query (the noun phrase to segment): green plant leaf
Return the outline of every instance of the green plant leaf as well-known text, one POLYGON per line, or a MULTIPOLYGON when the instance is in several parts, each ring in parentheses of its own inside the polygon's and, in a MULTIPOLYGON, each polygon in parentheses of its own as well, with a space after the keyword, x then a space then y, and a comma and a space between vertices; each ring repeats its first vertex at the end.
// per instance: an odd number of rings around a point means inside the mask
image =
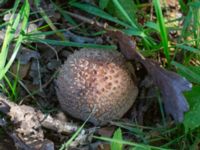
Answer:
POLYGON ((143 150, 170 150, 168 149, 159 147, 148 145, 141 144, 139 143, 131 142, 123 140, 113 139, 105 137, 92 136, 94 139, 101 140, 109 142, 113 142, 125 145, 133 146, 135 148, 143 150))
POLYGON ((160 32, 160 28, 159 28, 158 24, 157 24, 153 22, 146 22, 145 26, 149 28, 153 29, 158 32, 160 32))
POLYGON ((164 49, 164 53, 166 58, 169 64, 170 62, 170 53, 168 47, 168 40, 167 33, 165 25, 164 19, 161 8, 160 3, 160 1, 158 0, 153 0, 153 5, 154 5, 157 18, 159 25, 160 31, 160 35, 162 40, 162 44, 164 49))
POLYGON ((182 44, 177 44, 176 47, 181 48, 181 49, 189 51, 197 54, 200 55, 200 50, 196 48, 186 45, 182 44))
POLYGON ((105 9, 107 6, 110 0, 99 0, 99 6, 101 9, 105 9))
POLYGON ((89 4, 85 3, 80 3, 74 2, 70 3, 70 5, 86 12, 102 18, 115 23, 124 27, 127 29, 134 30, 132 31, 134 35, 137 35, 142 37, 145 44, 146 45, 149 47, 153 47, 155 44, 155 42, 142 30, 144 29, 140 29, 133 20, 132 21, 130 17, 127 13, 122 6, 118 1, 115 1, 117 6, 119 7, 119 9, 123 14, 129 22, 129 23, 124 22, 126 21, 122 21, 98 8, 89 4))
MULTIPOLYGON (((118 140, 123 140, 122 133, 121 129, 119 127, 115 132, 113 136, 113 139, 118 140)), ((112 142, 111 145, 111 150, 122 150, 123 146, 123 144, 119 143, 112 142)))
POLYGON ((114 45, 101 45, 97 44, 83 43, 74 42, 66 41, 53 40, 45 39, 35 38, 27 37, 26 39, 30 41, 41 43, 46 43, 51 45, 64 46, 80 47, 89 48, 95 48, 110 49, 116 49, 116 46, 114 45))
POLYGON ((88 121, 90 118, 92 114, 93 116, 93 113, 90 113, 90 114, 83 124, 81 125, 71 137, 68 141, 63 144, 62 145, 59 150, 64 150, 68 149, 68 148, 75 138, 80 134, 81 134, 82 129, 83 130, 85 129, 83 129, 85 125, 88 121))
MULTIPOLYGON (((15 32, 12 31, 16 31, 18 25, 20 21, 20 13, 19 13, 15 16, 16 11, 18 6, 20 2, 20 0, 17 0, 14 5, 11 18, 10 19, 7 26, 6 32, 3 43, 0 53, 0 70, 1 70, 5 67, 7 55, 8 53, 9 46, 11 42, 14 37, 15 32)), ((1 77, 0 79, 1 81, 1 77)))
POLYGON ((200 66, 188 66, 190 67, 186 67, 190 70, 188 72, 186 71, 178 70, 179 74, 180 74, 185 77, 190 81, 197 84, 200 84, 200 75, 199 77, 200 73, 200 66), (191 72, 193 73, 190 73, 191 72))
POLYGON ((172 64, 177 67, 178 71, 178 73, 185 77, 186 78, 190 81, 194 83, 200 84, 200 75, 199 77, 200 71, 200 67, 196 66, 191 66, 187 67, 179 63, 172 61, 172 64))
POLYGON ((183 13, 184 11, 184 13, 188 10, 186 5, 184 1, 182 0, 178 0, 180 7, 182 11, 183 13))
POLYGON ((119 20, 116 18, 115 18, 109 14, 98 8, 89 4, 79 3, 73 2, 75 3, 71 3, 71 5, 80 9, 89 13, 100 17, 116 23, 126 27, 130 28, 131 26, 124 22, 119 20))
POLYGON ((186 134, 189 130, 192 130, 200 126, 200 116, 199 118, 200 110, 200 93, 199 95, 200 90, 200 86, 196 86, 190 91, 188 93, 187 91, 185 95, 190 105, 190 111, 185 114, 184 122, 183 122, 185 129, 186 134))
POLYGON ((56 34, 59 38, 60 36, 60 39, 65 40, 66 40, 64 35, 60 32, 57 30, 57 28, 49 17, 48 15, 42 7, 37 7, 38 11, 39 10, 41 17, 42 15, 43 20, 47 21, 46 22, 53 31, 57 31, 56 34))
POLYGON ((193 16, 192 11, 192 10, 193 9, 189 8, 187 15, 186 15, 184 20, 182 29, 181 34, 182 37, 186 38, 188 33, 188 29, 191 24, 192 20, 191 22, 192 18, 192 14, 193 16))
MULTIPOLYGON (((114 15, 119 18, 123 20, 124 20, 130 24, 135 28, 138 28, 138 26, 136 25, 135 16, 136 11, 135 13, 136 8, 134 2, 131 0, 126 0, 126 2, 123 1, 125 0, 112 0, 113 3, 115 7, 115 11, 114 15)), ((112 4, 111 6, 113 7, 112 4)))
POLYGON ((77 25, 77 24, 73 18, 70 17, 72 16, 69 16, 67 12, 60 6, 53 2, 52 1, 52 0, 51 1, 51 2, 55 8, 55 9, 59 11, 59 13, 63 16, 66 21, 75 26, 77 25))
POLYGON ((3 63, 0 60, 0 71, 1 69, 0 76, 0 80, 1 80, 9 69, 12 64, 14 61, 21 45, 23 41, 24 34, 26 33, 26 29, 27 27, 30 10, 30 6, 28 0, 25 0, 25 1, 19 12, 14 22, 11 20, 14 20, 11 16, 11 18, 9 22, 13 22, 13 24, 12 26, 8 26, 2 48, 2 52, 0 54, 0 58, 4 59, 5 60, 7 57, 8 49, 10 44, 14 37, 13 29, 15 32, 17 28, 21 19, 22 19, 22 21, 20 33, 18 38, 17 39, 15 47, 13 50, 13 52, 6 65, 4 60, 3 63))
POLYGON ((198 1, 194 2, 189 3, 189 5, 195 8, 199 8, 200 6, 200 2, 198 1))

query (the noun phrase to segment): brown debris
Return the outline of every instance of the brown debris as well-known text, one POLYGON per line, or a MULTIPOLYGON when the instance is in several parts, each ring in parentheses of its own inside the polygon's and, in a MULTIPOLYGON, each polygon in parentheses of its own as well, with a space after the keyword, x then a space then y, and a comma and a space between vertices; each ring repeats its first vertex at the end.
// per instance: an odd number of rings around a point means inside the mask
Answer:
MULTIPOLYGON (((11 132, 7 132, 9 135, 14 141, 16 145, 17 146, 22 148, 26 147, 28 147, 24 149, 38 149, 38 148, 42 149, 42 147, 49 147, 49 146, 53 149, 54 145, 52 142, 47 139, 45 139, 44 134, 42 127, 44 127, 61 133, 71 133, 75 132, 78 128, 76 125, 58 120, 53 118, 49 115, 46 115, 30 106, 22 105, 21 106, 9 101, 4 97, 0 95, 0 112, 2 112, 8 116, 9 116, 11 121, 14 126, 14 130, 11 132)), ((0 126, 1 126, 7 130, 6 127, 6 123, 1 118, 0 122, 0 126)))

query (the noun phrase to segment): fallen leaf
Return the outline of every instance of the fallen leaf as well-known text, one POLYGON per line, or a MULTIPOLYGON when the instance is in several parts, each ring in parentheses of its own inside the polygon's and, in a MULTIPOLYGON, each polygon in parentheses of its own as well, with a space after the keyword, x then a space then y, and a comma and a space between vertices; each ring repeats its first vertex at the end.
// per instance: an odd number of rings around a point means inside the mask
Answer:
POLYGON ((18 66, 18 63, 16 62, 12 65, 11 70, 14 74, 18 74, 18 76, 20 79, 24 79, 28 74, 29 68, 30 70, 31 63, 23 64, 20 65, 19 70, 17 70, 18 66))
POLYGON ((119 43, 122 54, 129 60, 135 60, 139 62, 146 68, 154 83, 155 84, 159 87, 162 97, 163 102, 164 104, 165 110, 168 115, 172 115, 172 116, 176 122, 182 122, 184 117, 184 112, 188 111, 189 110, 189 106, 182 92, 191 90, 192 86, 192 84, 184 78, 180 76, 174 72, 163 69, 165 68, 160 67, 160 65, 153 61, 149 59, 147 59, 139 53, 136 49, 136 45, 132 39, 128 36, 119 31, 108 31, 108 32, 112 37, 117 38, 119 43))
POLYGON ((17 55, 17 57, 16 57, 20 62, 20 64, 27 64, 32 58, 37 59, 41 58, 40 57, 40 53, 36 51, 30 50, 24 47, 23 46, 17 55))
POLYGON ((99 135, 106 137, 112 137, 113 134, 115 130, 115 127, 113 126, 111 127, 104 127, 97 130, 99 131, 97 131, 99 135))

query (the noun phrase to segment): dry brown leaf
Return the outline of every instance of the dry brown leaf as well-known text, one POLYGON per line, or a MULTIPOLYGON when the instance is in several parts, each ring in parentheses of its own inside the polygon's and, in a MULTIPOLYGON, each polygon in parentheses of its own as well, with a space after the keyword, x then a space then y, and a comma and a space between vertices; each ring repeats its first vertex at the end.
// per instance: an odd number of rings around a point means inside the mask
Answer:
POLYGON ((155 84, 159 87, 162 97, 166 113, 170 115, 174 118, 174 120, 178 122, 182 122, 184 117, 184 112, 188 111, 189 110, 189 106, 182 92, 185 91, 191 90, 192 86, 192 84, 184 78, 180 76, 174 72, 166 70, 159 65, 155 62, 142 56, 136 49, 136 46, 133 40, 128 36, 119 31, 109 31, 108 33, 115 38, 117 38, 120 46, 121 51, 128 60, 135 60, 139 62, 146 68, 154 83, 155 84))

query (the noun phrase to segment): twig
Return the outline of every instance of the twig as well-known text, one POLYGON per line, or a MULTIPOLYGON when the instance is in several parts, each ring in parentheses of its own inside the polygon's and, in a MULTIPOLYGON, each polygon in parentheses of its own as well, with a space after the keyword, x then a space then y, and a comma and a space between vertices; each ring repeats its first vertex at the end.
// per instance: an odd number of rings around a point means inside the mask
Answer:
POLYGON ((44 114, 41 112, 29 106, 23 105, 21 105, 21 106, 9 101, 5 98, 1 96, 0 97, 0 109, 1 107, 0 112, 2 112, 14 119, 15 123, 19 121, 20 122, 26 122, 27 120, 28 119, 32 117, 32 118, 37 119, 32 123, 36 125, 32 125, 30 126, 37 127, 35 126, 40 127, 37 125, 37 121, 41 124, 39 125, 49 129, 63 133, 72 133, 76 131, 76 130, 80 127, 76 125, 71 123, 64 122, 52 117, 49 115, 44 114), (27 115, 31 115, 28 117, 27 116, 27 115), (5 110, 6 108, 6 112, 5 110), (20 113, 19 111, 20 109, 20 113))
MULTIPOLYGON (((74 132, 78 130, 80 128, 77 125, 59 120, 48 115, 43 114, 41 111, 37 110, 32 107, 24 105, 18 105, 12 102, 7 100, 4 96, 0 96, 0 112, 2 112, 11 118, 12 124, 18 126, 14 126, 14 131, 10 132, 7 132, 17 145, 22 149, 26 150, 35 149, 39 147, 44 147, 40 149, 45 149, 45 147, 49 147, 50 146, 52 150, 54 143, 46 139, 44 139, 44 135, 42 127, 53 130, 60 133, 67 133, 69 134, 74 132)), ((0 119, 0 126, 4 127, 5 128, 6 126, 6 122, 2 119, 0 119)))
POLYGON ((67 14, 73 17, 85 22, 90 24, 93 25, 97 26, 101 28, 107 29, 109 28, 107 27, 112 28, 114 29, 114 28, 110 26, 106 23, 101 23, 97 21, 95 21, 86 17, 82 16, 78 14, 75 14, 67 11, 67 14))

